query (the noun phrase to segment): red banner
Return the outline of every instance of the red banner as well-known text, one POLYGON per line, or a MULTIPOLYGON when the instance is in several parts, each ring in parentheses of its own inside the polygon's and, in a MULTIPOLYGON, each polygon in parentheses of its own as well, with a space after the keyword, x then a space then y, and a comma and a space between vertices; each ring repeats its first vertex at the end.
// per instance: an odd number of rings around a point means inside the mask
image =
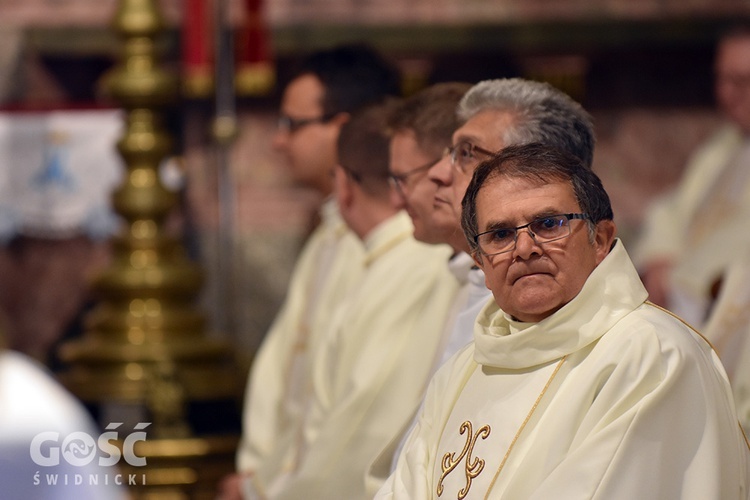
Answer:
POLYGON ((209 95, 213 87, 214 57, 214 31, 213 8, 211 0, 184 0, 184 9, 181 41, 183 68, 184 91, 188 97, 196 97, 209 95))

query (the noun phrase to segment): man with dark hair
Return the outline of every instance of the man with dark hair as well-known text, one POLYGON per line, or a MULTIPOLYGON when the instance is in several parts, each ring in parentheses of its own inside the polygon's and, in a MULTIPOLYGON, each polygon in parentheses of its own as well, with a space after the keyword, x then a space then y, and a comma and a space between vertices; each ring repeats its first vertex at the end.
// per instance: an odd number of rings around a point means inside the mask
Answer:
POLYGON ((434 205, 437 186, 428 177, 428 171, 443 158, 451 143, 452 133, 462 124, 455 110, 472 85, 466 83, 448 82, 431 86, 406 99, 394 112, 391 117, 390 165, 393 203, 398 208, 404 208, 411 217, 414 227, 414 236, 419 241, 432 244, 451 245, 453 251, 448 266, 461 285, 442 335, 441 348, 435 360, 436 368, 444 359, 446 350, 451 353, 466 342, 459 342, 459 346, 451 345, 452 333, 460 312, 487 297, 489 293, 483 283, 483 278, 472 271, 472 259, 461 249, 449 244, 454 240, 454 234, 461 229, 452 215, 436 210, 434 205))
POLYGON ((473 342, 448 361, 432 380, 414 428, 398 460, 397 468, 375 498, 404 499, 426 498, 565 499, 747 499, 749 448, 738 424, 726 374, 710 346, 699 334, 670 313, 648 302, 646 291, 616 232, 610 200, 598 177, 575 156, 539 143, 507 147, 478 166, 466 191, 462 209, 462 226, 477 265, 482 268, 494 297, 478 315, 473 342))
POLYGON ((343 219, 364 246, 363 275, 338 307, 334 319, 327 325, 328 333, 320 337, 311 371, 313 394, 308 412, 287 450, 261 465, 246 483, 245 498, 292 499, 365 499, 365 470, 378 452, 408 419, 421 398, 432 370, 432 359, 440 338, 433 333, 442 327, 457 288, 457 282, 445 265, 451 250, 444 246, 426 245, 413 239, 410 218, 391 204, 388 177, 388 139, 385 128, 389 105, 378 105, 354 114, 342 127, 338 142, 338 162, 334 178, 336 197, 343 219))
MULTIPOLYGON (((446 149, 450 146, 451 136, 460 123, 456 115, 456 107, 471 85, 467 83, 448 82, 432 85, 403 100, 391 113, 388 125, 390 136, 390 162, 391 199, 394 207, 405 210, 412 220, 415 240, 430 244, 446 246, 451 234, 457 230, 451 217, 437 217, 433 205, 436 186, 427 177, 428 170, 441 159, 446 149)), ((477 297, 482 298, 489 293, 481 280, 471 280, 470 274, 472 263, 468 255, 451 251, 445 265, 458 282, 459 288, 447 312, 445 324, 437 331, 424 332, 434 337, 434 351, 427 350, 425 345, 419 349, 420 356, 432 358, 432 374, 442 361, 458 312, 477 297)), ((407 420, 394 437, 383 448, 368 469, 366 479, 368 493, 375 494, 390 473, 393 459, 401 443, 398 437, 405 434, 407 420)), ((419 404, 415 401, 410 421, 419 404)))
MULTIPOLYGON (((439 144, 449 139, 446 153, 428 168, 421 167, 410 174, 398 173, 399 163, 416 145, 410 142, 408 123, 412 123, 412 133, 427 137, 431 115, 442 116, 436 109, 440 106, 433 96, 448 93, 448 88, 438 86, 414 97, 405 109, 402 128, 396 124, 392 144, 392 165, 396 202, 405 206, 415 222, 415 236, 422 241, 449 244, 454 250, 452 265, 462 269, 462 282, 470 282, 467 300, 463 300, 446 344, 443 361, 470 340, 473 322, 479 310, 489 297, 481 270, 469 270, 472 263, 468 246, 460 227, 461 200, 475 167, 483 158, 512 144, 541 142, 579 157, 587 166, 591 166, 595 139, 591 118, 580 105, 564 93, 546 83, 515 78, 483 81, 464 91, 454 115, 449 121, 455 127, 450 137, 440 136, 439 144), (423 192, 433 195, 427 203, 421 202, 423 192), (427 205, 430 210, 418 209, 427 205)), ((442 122, 436 118, 432 124, 442 122)))
POLYGON ((391 65, 369 47, 360 45, 338 47, 314 53, 300 63, 284 91, 278 131, 274 139, 274 147, 287 157, 293 180, 319 191, 324 197, 332 193, 331 177, 336 160, 336 141, 341 126, 348 118, 351 113, 364 106, 379 102, 386 96, 399 96, 398 73, 391 65))
POLYGON ((410 216, 414 225, 414 235, 417 240, 434 244, 449 242, 457 229, 454 219, 435 212, 433 205, 436 186, 427 177, 428 170, 440 160, 451 143, 452 134, 461 123, 456 114, 456 109, 461 99, 471 86, 467 83, 447 82, 428 87, 406 99, 395 109, 390 118, 389 127, 391 132, 390 153, 391 182, 393 187, 393 202, 396 207, 405 209, 410 216))
MULTIPOLYGON (((486 286, 483 271, 475 267, 460 225, 460 203, 475 167, 485 156, 512 144, 539 141, 580 156, 589 166, 593 156, 594 134, 590 117, 576 101, 548 84, 515 78, 482 81, 463 92, 450 119, 454 131, 441 137, 448 152, 423 171, 416 170, 412 178, 394 175, 397 192, 413 219, 416 228, 425 227, 414 235, 424 241, 449 244, 454 252, 449 265, 463 287, 456 298, 450 319, 442 332, 434 332, 442 338, 442 347, 435 362, 436 368, 472 340, 474 323, 478 313, 492 295, 486 286), (428 207, 424 215, 416 207, 428 207), (424 203, 420 202, 425 194, 430 198, 424 203)), ((448 90, 437 87, 413 97, 410 105, 404 105, 403 124, 413 124, 414 130, 430 130, 425 124, 430 122, 431 115, 442 116, 433 97, 429 103, 425 99, 428 93, 444 93, 448 90)), ((376 491, 388 475, 403 442, 403 438, 385 449, 371 467, 367 478, 370 491, 376 491)), ((402 134, 395 133, 392 140, 392 170, 396 170, 415 146, 402 125, 402 134)))
POLYGON ((302 60, 293 73, 295 79, 304 75, 314 75, 326 91, 321 103, 323 117, 333 117, 341 112, 349 114, 365 105, 379 102, 383 95, 396 96, 400 95, 400 75, 389 62, 367 45, 361 43, 335 47, 329 50, 317 52, 302 60))
POLYGON ((347 295, 362 273, 363 245, 341 219, 336 202, 332 197, 334 168, 337 162, 336 146, 340 130, 352 113, 398 92, 398 72, 372 49, 358 45, 333 48, 310 54, 298 67, 283 92, 278 130, 274 138, 274 147, 286 157, 293 181, 318 191, 324 200, 320 210, 320 222, 307 240, 292 274, 285 301, 253 361, 247 385, 243 415, 243 432, 237 455, 237 475, 227 478, 220 487, 224 499, 238 498, 241 477, 251 474, 267 460, 289 446, 288 440, 296 438, 295 430, 304 416, 310 397, 310 364, 319 335, 324 335, 336 305, 347 295))

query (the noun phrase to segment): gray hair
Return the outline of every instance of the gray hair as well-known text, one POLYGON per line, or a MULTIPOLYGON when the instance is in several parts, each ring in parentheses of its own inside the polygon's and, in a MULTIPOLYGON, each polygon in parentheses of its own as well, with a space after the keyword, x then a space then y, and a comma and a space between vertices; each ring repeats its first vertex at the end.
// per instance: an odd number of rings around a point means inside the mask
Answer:
POLYGON ((572 154, 579 158, 587 168, 591 168, 595 141, 592 119, 580 104, 561 91, 545 83, 516 78, 488 80, 476 84, 467 92, 458 105, 457 114, 460 120, 464 122, 482 111, 491 110, 508 111, 514 118, 514 126, 507 128, 502 139, 504 146, 537 142, 572 154))

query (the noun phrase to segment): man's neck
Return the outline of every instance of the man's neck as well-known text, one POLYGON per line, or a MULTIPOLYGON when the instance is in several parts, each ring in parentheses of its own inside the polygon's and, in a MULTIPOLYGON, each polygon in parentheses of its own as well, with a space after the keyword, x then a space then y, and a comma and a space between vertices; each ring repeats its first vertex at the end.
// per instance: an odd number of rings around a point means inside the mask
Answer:
POLYGON ((360 207, 353 216, 351 220, 347 222, 352 230, 361 240, 365 241, 370 234, 381 224, 398 213, 389 203, 381 203, 373 200, 360 207))

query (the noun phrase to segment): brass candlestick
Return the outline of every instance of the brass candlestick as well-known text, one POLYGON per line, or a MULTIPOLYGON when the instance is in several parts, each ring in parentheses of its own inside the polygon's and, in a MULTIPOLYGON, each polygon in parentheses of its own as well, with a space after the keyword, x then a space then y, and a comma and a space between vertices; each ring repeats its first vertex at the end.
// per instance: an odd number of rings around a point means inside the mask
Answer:
POLYGON ((219 435, 206 422, 227 421, 227 407, 234 411, 243 386, 226 343, 205 336, 205 318, 195 305, 203 280, 201 269, 187 257, 179 239, 165 231, 165 219, 177 204, 177 196, 161 184, 158 167, 171 152, 173 140, 163 124, 163 112, 174 103, 179 91, 178 80, 160 67, 156 42, 165 27, 153 0, 122 0, 113 23, 124 43, 120 63, 105 77, 105 89, 125 111, 125 131, 117 146, 126 166, 125 182, 113 194, 113 207, 123 219, 123 230, 113 243, 113 262, 93 285, 100 301, 87 318, 84 337, 62 346, 60 356, 69 366, 60 379, 75 394, 98 411, 100 423, 118 421, 151 422, 147 441, 140 443, 142 452, 153 454, 146 470, 148 487, 140 484, 135 494, 156 498, 161 494, 174 498, 214 498, 218 472, 231 472, 236 437, 232 432, 219 435))

